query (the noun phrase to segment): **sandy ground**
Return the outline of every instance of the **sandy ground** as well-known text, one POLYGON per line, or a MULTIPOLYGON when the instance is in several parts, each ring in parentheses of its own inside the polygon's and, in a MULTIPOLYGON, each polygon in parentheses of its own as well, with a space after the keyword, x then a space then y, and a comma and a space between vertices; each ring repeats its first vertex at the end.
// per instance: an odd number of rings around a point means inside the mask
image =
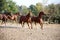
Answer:
POLYGON ((36 27, 33 23, 33 29, 28 29, 28 25, 27 27, 26 23, 22 29, 21 25, 17 24, 6 23, 8 24, 4 25, 6 24, 1 25, 0 23, 0 40, 60 40, 60 24, 44 24, 44 30, 41 30, 39 24, 36 25, 36 27))

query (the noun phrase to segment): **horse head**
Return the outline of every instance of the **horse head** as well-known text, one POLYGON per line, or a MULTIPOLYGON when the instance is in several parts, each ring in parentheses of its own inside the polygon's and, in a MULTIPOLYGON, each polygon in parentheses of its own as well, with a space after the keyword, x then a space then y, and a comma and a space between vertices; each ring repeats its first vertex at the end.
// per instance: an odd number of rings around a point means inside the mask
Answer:
POLYGON ((42 10, 39 14, 39 18, 40 17, 45 14, 44 13, 42 10))

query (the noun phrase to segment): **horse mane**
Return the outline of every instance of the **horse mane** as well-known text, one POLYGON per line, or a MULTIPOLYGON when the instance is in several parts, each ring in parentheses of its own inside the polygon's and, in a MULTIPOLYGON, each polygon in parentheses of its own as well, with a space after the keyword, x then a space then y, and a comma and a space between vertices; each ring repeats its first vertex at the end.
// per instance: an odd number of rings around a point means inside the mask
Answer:
POLYGON ((29 12, 26 16, 26 17, 30 17, 30 13, 29 12))

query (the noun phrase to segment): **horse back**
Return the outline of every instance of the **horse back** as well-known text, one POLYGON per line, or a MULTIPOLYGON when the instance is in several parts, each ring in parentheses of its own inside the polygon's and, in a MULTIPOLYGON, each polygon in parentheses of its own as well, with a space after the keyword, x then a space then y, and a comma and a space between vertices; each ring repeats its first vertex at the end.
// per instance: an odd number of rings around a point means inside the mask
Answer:
POLYGON ((25 16, 21 16, 20 19, 20 21, 25 21, 26 19, 26 17, 25 16))
POLYGON ((37 17, 32 17, 31 20, 33 22, 40 22, 40 19, 37 17))

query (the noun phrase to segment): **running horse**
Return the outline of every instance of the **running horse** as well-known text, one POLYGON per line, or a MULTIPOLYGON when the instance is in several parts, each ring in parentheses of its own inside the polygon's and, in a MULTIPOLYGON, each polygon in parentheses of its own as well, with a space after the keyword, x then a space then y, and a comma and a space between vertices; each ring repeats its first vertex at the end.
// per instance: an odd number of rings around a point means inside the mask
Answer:
POLYGON ((7 18, 7 17, 5 13, 1 13, 0 16, 0 20, 3 22, 1 24, 5 23, 6 26, 7 18))
POLYGON ((20 17, 20 13, 18 12, 16 13, 11 16, 11 20, 15 21, 16 23, 18 20, 19 15, 20 17))
POLYGON ((9 20, 11 20, 17 22, 18 16, 20 16, 19 12, 15 13, 16 14, 11 14, 11 12, 9 12, 7 16, 9 20))
POLYGON ((29 28, 29 29, 33 27, 29 27, 29 22, 31 25, 31 11, 29 11, 29 13, 25 16, 21 15, 19 21, 19 22, 22 26, 23 27, 25 22, 26 22, 29 28))
POLYGON ((41 25, 41 29, 43 29, 43 22, 42 15, 44 15, 44 12, 42 10, 37 17, 33 16, 32 15, 31 22, 35 22, 35 24, 38 23, 41 25))

